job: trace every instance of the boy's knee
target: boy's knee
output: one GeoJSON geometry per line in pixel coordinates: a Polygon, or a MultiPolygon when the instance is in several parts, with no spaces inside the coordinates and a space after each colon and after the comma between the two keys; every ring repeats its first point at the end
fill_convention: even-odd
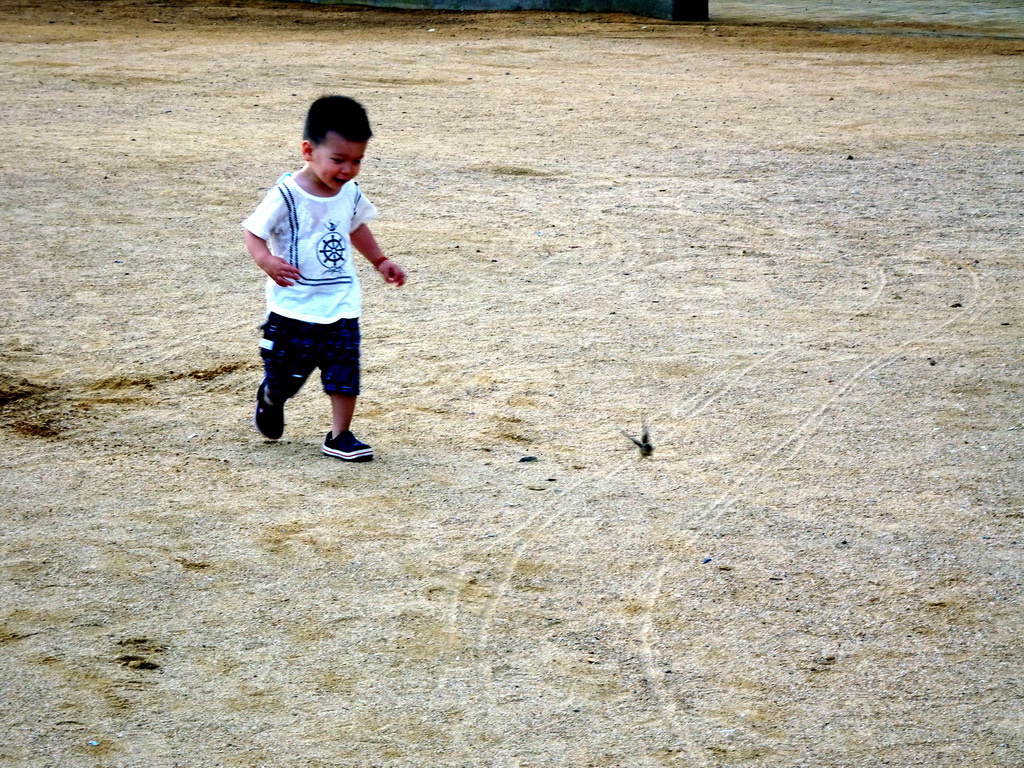
{"type": "Polygon", "coordinates": [[[270,405],[282,405],[297,393],[304,383],[306,377],[291,376],[282,378],[275,378],[268,381],[264,391],[264,396],[270,405]]]}

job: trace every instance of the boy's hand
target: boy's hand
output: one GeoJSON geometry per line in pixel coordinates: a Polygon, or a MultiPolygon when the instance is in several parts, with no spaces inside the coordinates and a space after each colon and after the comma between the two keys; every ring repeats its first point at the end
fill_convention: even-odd
{"type": "Polygon", "coordinates": [[[258,264],[274,282],[280,286],[285,287],[293,285],[295,281],[301,277],[301,273],[298,269],[282,259],[273,255],[269,259],[265,259],[258,264]]]}
{"type": "Polygon", "coordinates": [[[244,238],[247,249],[255,263],[279,286],[287,287],[292,285],[302,276],[298,269],[272,253],[269,248],[266,241],[245,229],[244,238]]]}
{"type": "Polygon", "coordinates": [[[385,259],[376,266],[377,271],[383,276],[386,282],[393,284],[397,286],[401,286],[405,284],[407,275],[403,269],[396,263],[389,259],[385,259]]]}

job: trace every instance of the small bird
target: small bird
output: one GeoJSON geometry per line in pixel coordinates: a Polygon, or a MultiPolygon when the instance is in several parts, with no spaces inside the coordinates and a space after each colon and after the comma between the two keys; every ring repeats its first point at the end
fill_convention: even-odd
{"type": "Polygon", "coordinates": [[[650,435],[648,426],[645,421],[642,425],[642,431],[640,439],[633,437],[622,429],[622,434],[630,440],[639,448],[640,457],[648,457],[653,454],[654,448],[650,439],[650,435]]]}

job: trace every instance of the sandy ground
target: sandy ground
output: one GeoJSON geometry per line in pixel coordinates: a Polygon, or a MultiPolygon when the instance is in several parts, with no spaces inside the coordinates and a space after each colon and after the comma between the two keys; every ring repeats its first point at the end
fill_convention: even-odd
{"type": "Polygon", "coordinates": [[[1024,8],[1018,0],[887,0],[883,2],[847,0],[709,0],[710,17],[717,22],[795,25],[826,30],[871,31],[902,34],[927,34],[999,36],[1021,38],[1024,34],[1024,8]]]}
{"type": "Polygon", "coordinates": [[[3,3],[0,20],[3,300],[0,586],[1,765],[31,768],[218,766],[1018,766],[1022,764],[1022,477],[1022,41],[823,34],[797,29],[680,25],[621,16],[418,14],[240,3],[116,2],[3,3]],[[294,168],[304,107],[321,92],[347,92],[366,103],[378,132],[360,182],[384,214],[374,231],[412,276],[404,289],[386,286],[365,270],[364,387],[356,431],[379,451],[373,464],[350,466],[319,455],[329,407],[314,385],[289,404],[286,439],[270,444],[250,428],[263,280],[242,249],[238,225],[281,171],[294,168]],[[644,460],[619,430],[636,434],[647,419],[656,451],[644,460]]]}

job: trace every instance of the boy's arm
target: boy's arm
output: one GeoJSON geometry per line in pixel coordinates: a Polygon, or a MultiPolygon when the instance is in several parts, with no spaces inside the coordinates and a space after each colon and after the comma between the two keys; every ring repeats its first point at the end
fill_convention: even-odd
{"type": "Polygon", "coordinates": [[[375,268],[384,278],[387,282],[400,286],[404,285],[407,276],[404,270],[396,263],[385,256],[367,225],[363,224],[349,234],[352,244],[375,268]]]}
{"type": "Polygon", "coordinates": [[[284,287],[293,285],[295,280],[301,277],[299,270],[282,259],[272,254],[265,240],[247,230],[243,230],[246,247],[256,264],[277,284],[284,287]]]}

